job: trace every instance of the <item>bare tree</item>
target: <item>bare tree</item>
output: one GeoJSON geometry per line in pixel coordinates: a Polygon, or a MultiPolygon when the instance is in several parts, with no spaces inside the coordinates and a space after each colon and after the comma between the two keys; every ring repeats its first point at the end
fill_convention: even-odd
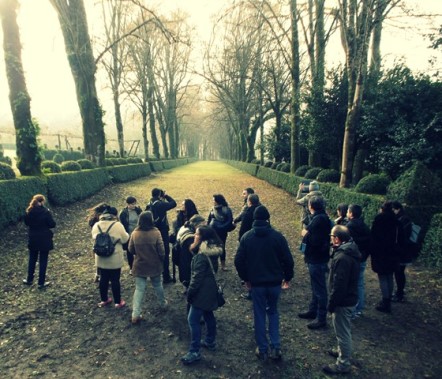
{"type": "Polygon", "coordinates": [[[3,43],[6,71],[9,87],[9,97],[16,134],[16,151],[18,160],[17,167],[22,175],[41,175],[41,170],[40,165],[41,161],[41,157],[38,150],[38,144],[37,140],[38,130],[32,119],[30,104],[30,97],[26,85],[21,56],[21,46],[19,28],[17,22],[17,18],[18,0],[5,0],[0,3],[0,14],[2,23],[3,35],[3,43]]]}

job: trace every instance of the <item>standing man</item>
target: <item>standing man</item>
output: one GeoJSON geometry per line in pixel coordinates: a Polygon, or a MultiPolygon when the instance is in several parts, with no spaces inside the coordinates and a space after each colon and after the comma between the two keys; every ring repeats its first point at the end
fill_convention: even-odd
{"type": "MultiPolygon", "coordinates": [[[[301,217],[302,227],[305,228],[310,223],[312,215],[311,214],[308,207],[309,200],[313,197],[318,197],[323,198],[323,194],[319,189],[319,185],[317,181],[313,181],[308,184],[308,192],[309,193],[305,194],[305,188],[306,184],[300,183],[297,194],[296,200],[296,204],[303,207],[303,212],[301,217]]],[[[325,207],[325,199],[324,201],[324,209],[325,207]]]]}
{"type": "Polygon", "coordinates": [[[324,366],[323,371],[328,374],[345,374],[350,372],[351,368],[352,341],[351,328],[351,318],[356,304],[358,300],[358,282],[360,267],[360,261],[361,255],[356,244],[351,238],[350,233],[347,227],[340,225],[334,226],[331,233],[332,253],[331,270],[329,278],[329,295],[328,310],[332,315],[333,326],[335,331],[338,345],[338,349],[330,351],[330,354],[338,359],[335,364],[324,366]]]}
{"type": "Polygon", "coordinates": [[[236,224],[242,222],[244,216],[247,211],[248,207],[248,196],[252,194],[254,194],[254,189],[249,187],[247,187],[242,191],[243,203],[243,209],[242,207],[241,212],[235,219],[234,217],[233,223],[236,224]]]}
{"type": "Polygon", "coordinates": [[[273,359],[278,360],[282,358],[279,330],[279,323],[278,302],[281,291],[281,284],[284,279],[288,283],[294,276],[294,262],[287,242],[284,236],[270,226],[270,215],[266,207],[260,206],[255,209],[252,230],[248,231],[241,239],[235,258],[235,266],[239,276],[251,290],[253,305],[255,338],[258,346],[255,352],[259,360],[266,361],[269,356],[273,359]],[[269,326],[270,347],[266,334],[266,314],[268,318],[269,326]]]}
{"type": "Polygon", "coordinates": [[[154,188],[152,191],[152,197],[149,203],[146,207],[146,209],[152,212],[154,220],[154,224],[159,230],[161,234],[164,245],[165,253],[163,275],[163,283],[166,284],[172,282],[169,269],[169,257],[170,253],[169,240],[169,225],[166,212],[178,206],[176,202],[173,198],[166,194],[166,192],[158,188],[154,188]]]}
{"type": "Polygon", "coordinates": [[[304,259],[308,267],[310,276],[312,295],[308,311],[299,313],[297,316],[303,319],[310,319],[315,320],[307,325],[308,328],[313,330],[326,328],[327,302],[327,296],[326,275],[328,271],[328,265],[329,258],[331,222],[325,211],[324,199],[320,197],[314,196],[309,199],[308,207],[312,217],[310,222],[301,233],[303,237],[303,244],[305,244],[304,259]]]}

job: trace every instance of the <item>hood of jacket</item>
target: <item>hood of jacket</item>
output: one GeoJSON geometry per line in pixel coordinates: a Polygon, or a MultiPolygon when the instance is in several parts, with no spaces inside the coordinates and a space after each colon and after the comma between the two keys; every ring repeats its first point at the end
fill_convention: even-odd
{"type": "Polygon", "coordinates": [[[252,232],[258,237],[264,237],[268,235],[271,231],[272,229],[270,225],[270,222],[265,220],[254,220],[252,226],[252,232]]]}
{"type": "Polygon", "coordinates": [[[199,247],[199,251],[198,252],[199,254],[203,254],[209,257],[216,257],[222,254],[222,246],[210,244],[207,243],[207,241],[203,241],[199,247]]]}
{"type": "Polygon", "coordinates": [[[333,255],[335,256],[342,253],[347,255],[359,261],[361,258],[361,254],[355,242],[351,239],[350,241],[343,243],[339,246],[335,248],[334,247],[334,251],[333,255]]]}

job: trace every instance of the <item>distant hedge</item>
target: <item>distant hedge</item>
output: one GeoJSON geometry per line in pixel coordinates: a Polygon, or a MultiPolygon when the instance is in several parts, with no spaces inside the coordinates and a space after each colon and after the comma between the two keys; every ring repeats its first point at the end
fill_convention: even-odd
{"type": "Polygon", "coordinates": [[[137,179],[141,177],[149,176],[152,172],[149,163],[139,163],[137,164],[130,164],[130,166],[117,166],[105,167],[108,173],[112,182],[117,183],[127,182],[133,180],[137,179]]]}

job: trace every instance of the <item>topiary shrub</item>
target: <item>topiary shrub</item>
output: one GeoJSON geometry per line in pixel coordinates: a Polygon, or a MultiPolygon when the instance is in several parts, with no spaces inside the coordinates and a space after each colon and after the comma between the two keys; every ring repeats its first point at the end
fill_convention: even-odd
{"type": "Polygon", "coordinates": [[[415,162],[412,166],[401,175],[398,179],[389,185],[387,193],[389,199],[395,199],[401,202],[401,203],[411,205],[416,207],[420,205],[438,205],[442,204],[442,183],[438,176],[427,168],[422,162],[415,162]]]}
{"type": "Polygon", "coordinates": [[[304,176],[308,170],[310,170],[312,167],[308,165],[303,165],[299,167],[298,167],[295,172],[295,176],[297,176],[304,177],[304,176]]]}
{"type": "Polygon", "coordinates": [[[130,157],[126,159],[128,164],[134,164],[143,163],[143,160],[141,158],[137,157],[130,157]]]}
{"type": "Polygon", "coordinates": [[[264,167],[271,168],[271,167],[273,163],[272,161],[267,161],[264,163],[264,167]]]}
{"type": "Polygon", "coordinates": [[[289,173],[290,171],[290,163],[289,163],[285,162],[287,163],[282,163],[280,170],[282,172],[289,173]]]}
{"type": "Polygon", "coordinates": [[[1,162],[0,163],[0,180],[6,180],[15,179],[16,177],[16,175],[14,171],[11,166],[5,163],[1,162]]]}
{"type": "Polygon", "coordinates": [[[63,155],[59,153],[58,153],[54,155],[52,160],[57,163],[60,164],[65,160],[63,155]]]}
{"type": "Polygon", "coordinates": [[[339,183],[340,179],[340,175],[338,171],[334,169],[324,169],[318,174],[316,179],[321,182],[326,183],[326,182],[331,183],[339,183]]]}
{"type": "Polygon", "coordinates": [[[317,178],[318,174],[322,171],[322,168],[318,167],[316,167],[308,169],[304,175],[305,178],[313,180],[317,178]]]}
{"type": "Polygon", "coordinates": [[[442,269],[442,214],[435,214],[432,218],[428,231],[425,236],[425,237],[419,258],[419,261],[423,263],[428,267],[442,269]]]}
{"type": "Polygon", "coordinates": [[[48,173],[58,173],[62,172],[62,170],[59,164],[53,161],[49,160],[46,160],[41,163],[41,168],[43,173],[47,174],[48,173]]]}
{"type": "Polygon", "coordinates": [[[250,163],[255,164],[259,164],[262,162],[258,159],[252,159],[250,163]]]}
{"type": "Polygon", "coordinates": [[[382,174],[370,174],[359,181],[355,188],[355,191],[361,193],[372,194],[385,195],[387,192],[387,188],[390,183],[390,181],[388,177],[382,174]]]}
{"type": "Polygon", "coordinates": [[[75,161],[66,161],[61,163],[61,168],[63,172],[70,171],[81,171],[81,166],[75,161]]]}
{"type": "Polygon", "coordinates": [[[124,158],[114,158],[114,165],[125,165],[127,164],[127,160],[124,158]]]}
{"type": "Polygon", "coordinates": [[[281,162],[274,162],[273,164],[272,162],[271,169],[276,169],[277,167],[281,162]]]}
{"type": "Polygon", "coordinates": [[[81,167],[82,170],[92,169],[96,168],[96,167],[95,163],[90,161],[86,159],[79,159],[81,160],[77,160],[77,162],[81,167]]]}
{"type": "Polygon", "coordinates": [[[12,160],[7,156],[3,156],[3,153],[0,152],[0,162],[7,164],[10,166],[12,166],[12,160]]]}

